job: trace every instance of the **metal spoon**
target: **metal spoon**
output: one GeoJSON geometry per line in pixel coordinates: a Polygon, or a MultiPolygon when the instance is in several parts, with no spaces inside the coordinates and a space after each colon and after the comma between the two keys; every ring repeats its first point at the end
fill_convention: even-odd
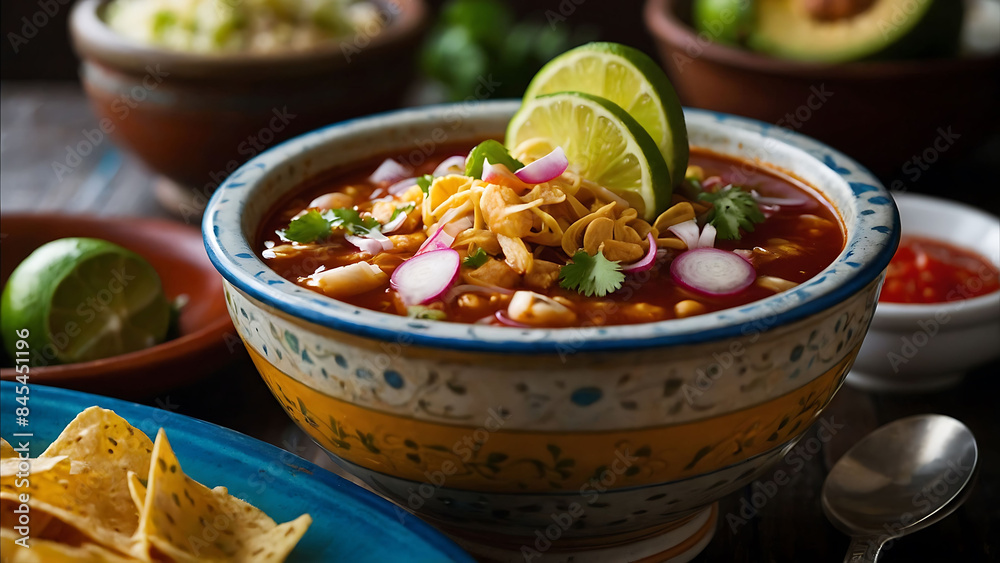
{"type": "Polygon", "coordinates": [[[852,447],[834,466],[826,478],[821,496],[824,512],[834,525],[853,537],[844,563],[875,563],[884,542],[924,528],[940,520],[955,510],[966,498],[957,496],[972,478],[978,457],[976,441],[970,430],[958,420],[942,415],[919,415],[898,420],[877,429],[852,447]]]}

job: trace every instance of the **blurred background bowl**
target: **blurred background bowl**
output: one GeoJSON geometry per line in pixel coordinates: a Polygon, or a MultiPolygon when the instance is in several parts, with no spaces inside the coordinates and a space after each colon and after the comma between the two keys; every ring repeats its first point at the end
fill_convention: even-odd
{"type": "MultiPolygon", "coordinates": [[[[848,379],[853,386],[872,391],[919,392],[942,390],[958,384],[967,371],[1000,357],[1000,291],[973,298],[934,304],[879,303],[870,330],[848,379]]],[[[935,239],[975,252],[1000,269],[1000,218],[966,205],[930,196],[904,193],[894,195],[899,210],[903,234],[935,239]]]]}
{"type": "Polygon", "coordinates": [[[398,107],[415,73],[417,51],[427,14],[423,0],[398,0],[376,3],[388,22],[378,34],[368,35],[362,32],[303,51],[277,51],[273,53],[200,54],[174,51],[131,41],[114,32],[102,19],[108,0],[82,0],[74,6],[69,22],[74,48],[82,60],[80,78],[99,118],[101,133],[110,134],[123,146],[134,152],[152,169],[172,182],[158,187],[161,203],[187,219],[199,217],[212,191],[241,164],[276,142],[336,121],[398,107]]]}
{"type": "Polygon", "coordinates": [[[714,42],[692,29],[690,0],[648,0],[645,7],[645,23],[656,41],[662,62],[685,105],[747,116],[803,133],[847,153],[885,180],[910,167],[918,177],[939,160],[951,160],[978,147],[987,136],[1000,130],[1000,55],[982,57],[817,64],[775,58],[714,42]]]}
{"type": "MultiPolygon", "coordinates": [[[[0,257],[0,288],[15,268],[38,247],[48,242],[64,237],[92,237],[107,240],[137,253],[147,260],[159,274],[168,301],[185,294],[189,299],[178,317],[178,336],[150,348],[109,358],[72,364],[31,367],[30,382],[74,389],[127,399],[141,399],[205,377],[242,356],[238,337],[227,314],[221,281],[205,253],[200,232],[195,228],[168,221],[152,219],[114,219],[62,214],[6,214],[2,216],[3,232],[3,251],[0,257]]],[[[0,374],[4,380],[12,380],[18,375],[4,353],[5,362],[0,374]]]]}

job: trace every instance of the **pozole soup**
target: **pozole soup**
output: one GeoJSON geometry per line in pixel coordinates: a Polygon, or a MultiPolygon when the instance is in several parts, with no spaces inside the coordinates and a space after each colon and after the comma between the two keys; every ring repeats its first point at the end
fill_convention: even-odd
{"type": "Polygon", "coordinates": [[[508,158],[491,154],[486,142],[469,153],[469,147],[446,147],[431,161],[413,169],[392,158],[313,179],[272,211],[258,237],[262,257],[280,276],[319,293],[374,311],[454,322],[537,327],[612,325],[651,322],[702,314],[749,303],[795,287],[826,268],[844,248],[844,230],[836,212],[828,202],[802,182],[777,171],[693,148],[685,180],[674,190],[665,212],[648,215],[642,200],[611,191],[573,173],[572,166],[546,174],[542,169],[560,156],[548,157],[531,174],[511,173],[530,152],[519,146],[508,158]]]}

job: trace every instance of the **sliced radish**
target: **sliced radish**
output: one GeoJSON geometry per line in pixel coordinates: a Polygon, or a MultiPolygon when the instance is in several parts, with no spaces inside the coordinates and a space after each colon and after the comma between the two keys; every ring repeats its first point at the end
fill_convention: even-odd
{"type": "Polygon", "coordinates": [[[435,177],[447,175],[453,173],[464,173],[466,162],[466,157],[462,156],[452,156],[441,162],[435,169],[431,175],[435,177]]]}
{"type": "Polygon", "coordinates": [[[423,243],[415,254],[415,256],[434,251],[446,249],[450,249],[455,240],[455,236],[451,235],[443,228],[439,228],[436,232],[423,243]]]}
{"type": "Polygon", "coordinates": [[[635,263],[624,266],[621,268],[623,272],[639,273],[651,269],[654,264],[657,257],[657,247],[656,240],[651,231],[647,236],[647,240],[649,244],[649,248],[647,254],[641,259],[635,263]]]}
{"type": "Polygon", "coordinates": [[[718,176],[712,176],[705,179],[701,182],[701,185],[704,190],[714,191],[713,188],[724,185],[722,178],[718,176]]]}
{"type": "Polygon", "coordinates": [[[457,279],[459,272],[461,260],[459,253],[453,249],[447,248],[423,253],[415,256],[405,261],[395,269],[390,280],[391,287],[397,291],[404,304],[408,306],[428,303],[441,297],[457,279]]]}
{"type": "Polygon", "coordinates": [[[412,170],[404,166],[395,160],[390,158],[383,161],[368,178],[372,183],[382,183],[393,184],[413,174],[412,170]]]}
{"type": "Polygon", "coordinates": [[[538,184],[546,182],[558,177],[564,173],[568,167],[569,162],[562,148],[557,146],[553,151],[541,158],[525,166],[514,173],[516,177],[525,182],[531,184],[538,184]]]}
{"type": "Polygon", "coordinates": [[[673,278],[681,286],[696,292],[711,296],[727,296],[742,292],[756,280],[756,273],[753,267],[742,257],[732,252],[713,248],[700,248],[683,252],[671,264],[670,270],[673,278]]]}

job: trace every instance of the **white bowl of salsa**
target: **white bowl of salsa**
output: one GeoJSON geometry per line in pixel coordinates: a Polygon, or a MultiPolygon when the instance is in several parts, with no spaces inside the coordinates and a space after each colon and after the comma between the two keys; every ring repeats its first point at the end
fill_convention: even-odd
{"type": "Polygon", "coordinates": [[[977,208],[935,197],[907,193],[894,195],[901,216],[902,238],[899,249],[890,264],[871,328],[848,380],[854,386],[873,391],[923,392],[944,389],[958,384],[967,371],[1000,357],[1000,284],[1000,219],[977,208]]]}

